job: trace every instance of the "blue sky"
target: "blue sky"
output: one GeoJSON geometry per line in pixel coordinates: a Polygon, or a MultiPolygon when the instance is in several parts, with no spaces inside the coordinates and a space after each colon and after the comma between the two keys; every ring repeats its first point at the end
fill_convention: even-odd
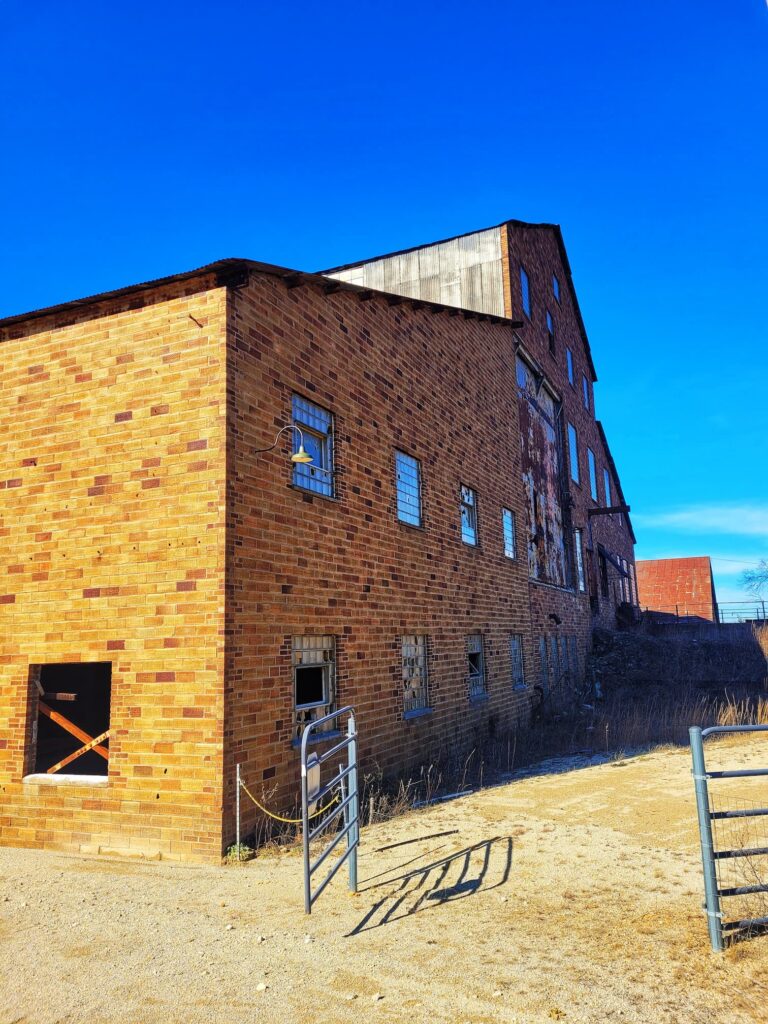
{"type": "Polygon", "coordinates": [[[768,556],[768,474],[764,471],[766,433],[768,225],[768,9],[764,0],[649,0],[642,4],[585,1],[393,3],[240,3],[11,3],[0,7],[0,317],[186,269],[226,256],[245,256],[303,269],[330,266],[516,218],[561,223],[600,379],[595,395],[633,512],[640,558],[706,553],[713,557],[721,599],[738,599],[740,570],[768,556]]]}

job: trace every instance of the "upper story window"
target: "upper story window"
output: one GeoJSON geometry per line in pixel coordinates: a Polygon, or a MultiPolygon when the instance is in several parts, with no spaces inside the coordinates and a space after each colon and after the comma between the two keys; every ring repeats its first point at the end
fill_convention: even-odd
{"type": "Polygon", "coordinates": [[[480,697],[487,693],[482,634],[475,634],[467,636],[467,653],[468,685],[470,699],[480,697]]]}
{"type": "Polygon", "coordinates": [[[546,316],[546,323],[549,349],[550,353],[555,354],[555,333],[553,319],[550,312],[547,309],[546,316]]]}
{"type": "Polygon", "coordinates": [[[513,559],[516,557],[516,541],[515,518],[513,512],[506,508],[502,508],[502,515],[504,546],[504,553],[506,557],[513,559]]]}
{"type": "Polygon", "coordinates": [[[576,429],[573,424],[568,423],[568,436],[569,456],[571,479],[578,484],[580,483],[579,461],[578,454],[578,438],[576,429]]]}
{"type": "Polygon", "coordinates": [[[596,473],[596,466],[594,452],[587,446],[588,467],[590,486],[590,493],[592,498],[596,503],[598,500],[598,491],[596,473]]]}
{"type": "Polygon", "coordinates": [[[557,302],[560,303],[560,285],[557,276],[553,274],[552,278],[552,282],[553,294],[557,302]]]}
{"type": "Polygon", "coordinates": [[[510,634],[510,650],[511,676],[513,688],[518,689],[524,689],[526,686],[524,666],[523,643],[523,637],[519,634],[510,634]]]}
{"type": "Polygon", "coordinates": [[[574,545],[577,581],[578,590],[582,593],[586,591],[586,585],[585,570],[583,552],[583,532],[581,528],[574,529],[574,545]]]}
{"type": "Polygon", "coordinates": [[[568,378],[569,382],[573,387],[574,383],[574,372],[573,357],[572,352],[570,348],[566,348],[566,355],[568,378]]]}
{"type": "MultiPolygon", "coordinates": [[[[293,484],[312,492],[333,497],[334,490],[333,467],[333,418],[331,413],[311,403],[295,394],[292,401],[292,413],[293,423],[299,427],[302,432],[306,451],[312,458],[312,463],[295,463],[293,471],[293,484]]],[[[300,441],[298,433],[294,432],[293,451],[298,452],[300,441]]]]}
{"type": "Polygon", "coordinates": [[[406,716],[413,713],[428,708],[427,636],[421,635],[403,635],[401,641],[404,712],[406,716]]]}
{"type": "Polygon", "coordinates": [[[462,485],[460,489],[461,520],[462,538],[463,542],[470,545],[477,545],[477,503],[475,491],[471,488],[462,485]]]}
{"type": "Polygon", "coordinates": [[[586,375],[582,375],[582,396],[584,408],[590,411],[590,394],[589,383],[586,375]]]}
{"type": "Polygon", "coordinates": [[[529,279],[524,267],[520,266],[520,278],[522,305],[523,311],[529,319],[531,315],[530,294],[529,279]]]}
{"type": "Polygon", "coordinates": [[[421,497],[420,464],[416,459],[400,451],[395,451],[395,458],[397,501],[397,515],[399,520],[410,525],[421,526],[421,497]]]}
{"type": "Polygon", "coordinates": [[[611,486],[610,476],[607,467],[604,470],[604,479],[605,501],[605,507],[611,507],[612,503],[611,486]]]}

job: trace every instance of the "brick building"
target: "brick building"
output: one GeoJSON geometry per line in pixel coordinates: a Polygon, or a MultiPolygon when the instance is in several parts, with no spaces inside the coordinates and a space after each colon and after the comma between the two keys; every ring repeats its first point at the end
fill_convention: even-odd
{"type": "Polygon", "coordinates": [[[305,723],[341,702],[356,705],[361,728],[361,758],[392,773],[451,745],[469,745],[510,729],[529,709],[535,685],[556,695],[580,676],[592,621],[613,617],[622,598],[631,600],[632,537],[626,513],[590,516],[603,502],[589,498],[587,446],[609,482],[611,508],[624,501],[602,430],[592,417],[592,365],[557,228],[531,228],[527,300],[513,293],[515,255],[507,248],[504,303],[499,312],[404,298],[365,286],[240,260],[225,260],[193,272],[0,321],[0,616],[0,841],[11,844],[134,852],[180,859],[215,859],[233,839],[234,766],[278,808],[296,799],[298,738],[305,723]],[[554,353],[538,322],[554,274],[560,285],[554,353]],[[563,447],[567,422],[575,427],[581,484],[568,484],[563,447]],[[570,349],[575,384],[564,389],[559,363],[570,349]],[[290,455],[302,439],[314,461],[292,465],[290,455]],[[577,373],[589,378],[582,406],[577,373]]]}
{"type": "Polygon", "coordinates": [[[706,556],[648,560],[641,560],[636,563],[639,603],[644,610],[672,615],[700,618],[715,622],[719,621],[718,607],[710,558],[706,556]]]}

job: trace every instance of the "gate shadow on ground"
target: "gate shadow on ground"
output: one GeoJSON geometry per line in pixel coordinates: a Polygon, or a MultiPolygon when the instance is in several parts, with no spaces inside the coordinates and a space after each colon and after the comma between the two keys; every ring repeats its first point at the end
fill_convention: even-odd
{"type": "Polygon", "coordinates": [[[385,887],[395,889],[380,897],[347,936],[348,937],[389,924],[428,909],[435,909],[442,905],[502,886],[508,881],[511,870],[513,843],[511,837],[496,837],[465,848],[446,857],[372,884],[364,892],[385,887]]]}

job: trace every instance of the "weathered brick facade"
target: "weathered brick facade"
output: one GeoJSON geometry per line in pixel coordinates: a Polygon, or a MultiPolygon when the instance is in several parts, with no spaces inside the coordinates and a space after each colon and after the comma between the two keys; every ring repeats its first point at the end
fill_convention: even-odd
{"type": "MultiPolygon", "coordinates": [[[[532,298],[530,324],[515,290],[518,256],[512,230],[503,243],[506,317],[475,314],[246,261],[226,261],[187,275],[0,322],[0,556],[0,842],[13,844],[127,852],[183,859],[215,859],[234,838],[234,768],[276,808],[293,806],[299,778],[292,650],[297,638],[333,638],[333,702],[358,710],[363,764],[394,772],[507,731],[528,711],[538,685],[551,692],[579,675],[594,618],[615,616],[617,596],[611,579],[605,599],[585,557],[585,590],[577,588],[571,542],[574,527],[589,533],[589,484],[585,460],[581,486],[562,496],[566,576],[558,587],[530,580],[519,359],[536,368],[579,434],[622,497],[601,429],[564,378],[564,344],[572,346],[577,373],[594,373],[557,236],[523,240],[532,298]],[[42,704],[39,666],[87,663],[110,666],[109,771],[95,778],[39,767],[35,753],[42,704]],[[278,430],[291,423],[295,399],[323,410],[333,425],[333,494],[311,493],[294,481],[289,433],[266,453],[278,430]],[[427,707],[404,715],[402,637],[427,637],[427,707]],[[421,524],[405,525],[397,515],[396,450],[418,460],[421,474],[421,524]],[[551,273],[562,275],[555,354],[549,354],[541,304],[551,273]],[[480,692],[470,699],[467,637],[481,635],[485,662],[480,692]],[[462,542],[461,485],[476,493],[477,545],[462,542]],[[514,513],[516,557],[505,555],[502,510],[514,513]],[[525,685],[515,686],[511,643],[521,637],[525,685]]],[[[632,537],[626,520],[604,516],[592,519],[593,545],[632,560],[632,537]]],[[[257,811],[245,804],[243,831],[255,824],[257,811]]]]}
{"type": "Polygon", "coordinates": [[[221,847],[224,636],[226,290],[205,276],[152,291],[2,328],[0,345],[0,594],[0,838],[3,843],[69,849],[103,849],[186,858],[218,857],[221,847]],[[74,778],[21,781],[31,773],[36,695],[30,666],[74,662],[112,663],[109,778],[80,785],[74,778]]]}

